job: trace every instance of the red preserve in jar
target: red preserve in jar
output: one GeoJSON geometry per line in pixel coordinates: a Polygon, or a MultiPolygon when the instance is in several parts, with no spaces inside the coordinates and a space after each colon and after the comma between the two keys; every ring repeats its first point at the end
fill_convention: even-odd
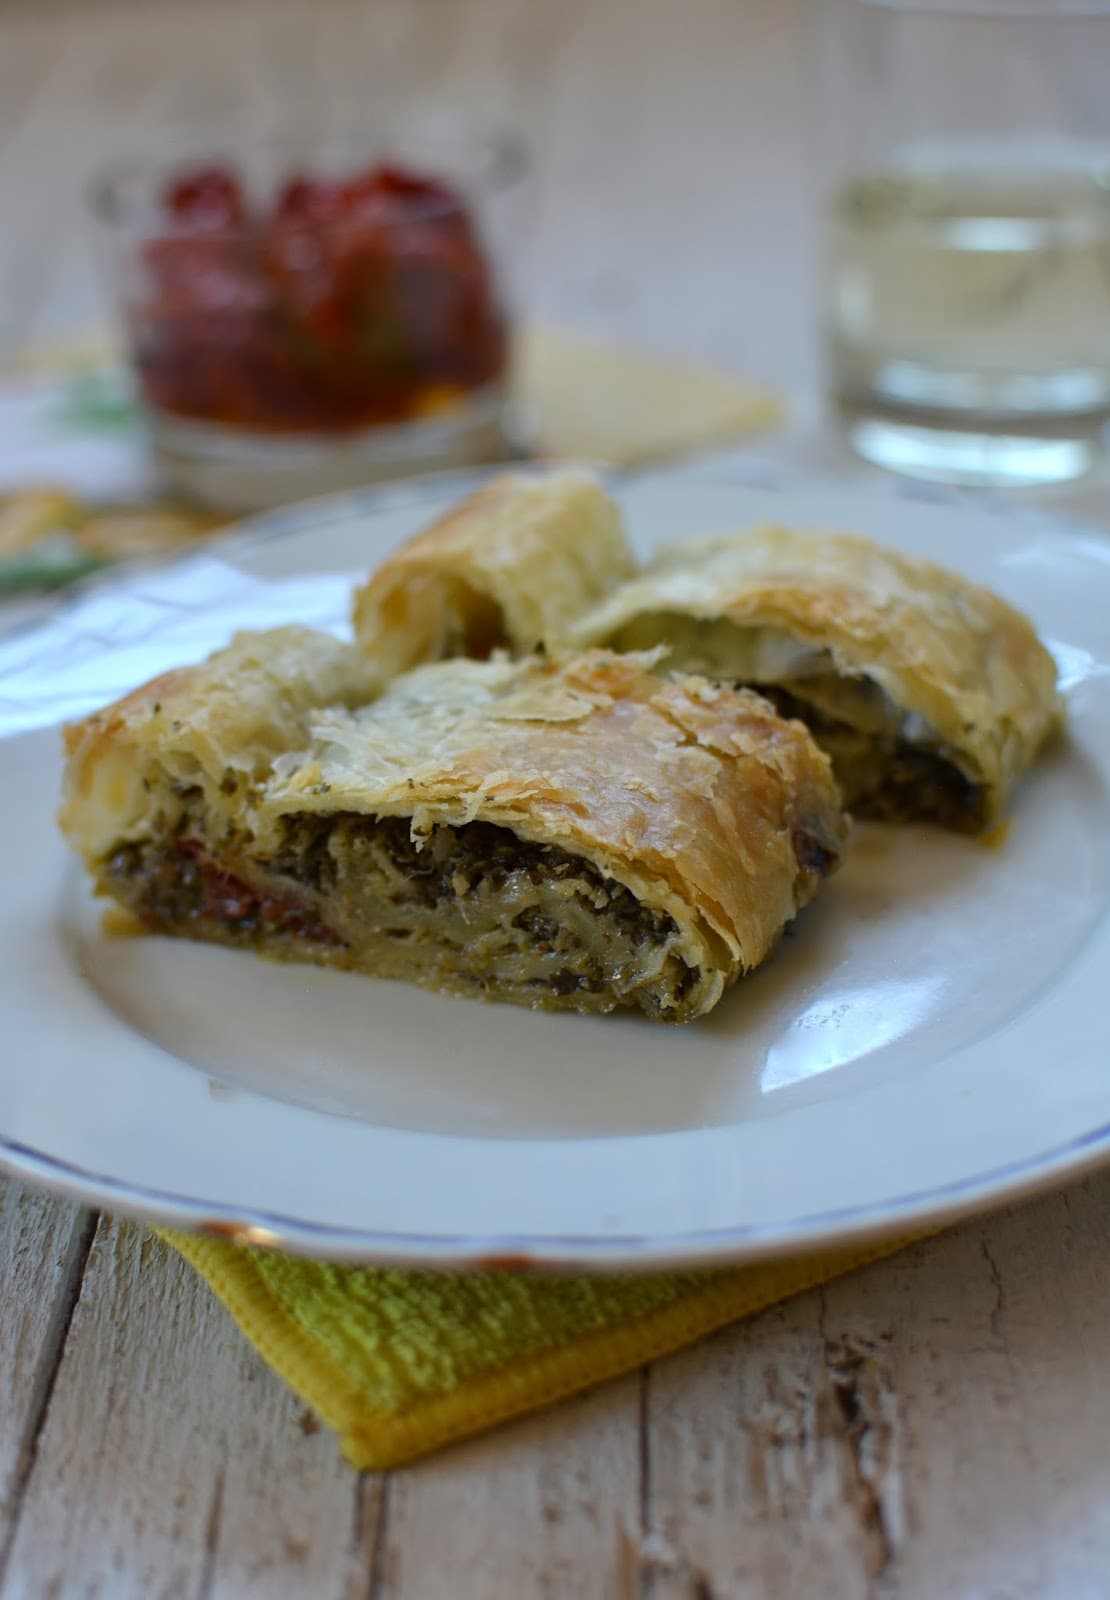
{"type": "Polygon", "coordinates": [[[161,197],[162,224],[142,244],[138,283],[127,304],[138,380],[146,402],[165,412],[264,433],[343,432],[443,415],[504,376],[507,362],[507,325],[492,270],[460,195],[441,181],[385,163],[340,181],[293,175],[266,208],[252,208],[234,172],[217,167],[193,170],[171,182],[161,197]]]}

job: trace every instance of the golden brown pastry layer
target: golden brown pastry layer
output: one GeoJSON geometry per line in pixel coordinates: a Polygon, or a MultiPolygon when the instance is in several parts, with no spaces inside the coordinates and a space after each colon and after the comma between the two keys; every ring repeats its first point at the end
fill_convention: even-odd
{"type": "Polygon", "coordinates": [[[483,660],[499,647],[524,655],[562,631],[563,625],[636,570],[615,504],[591,475],[570,470],[539,475],[507,474],[496,478],[400,548],[355,595],[354,626],[360,645],[390,678],[414,665],[461,655],[483,660]]]}

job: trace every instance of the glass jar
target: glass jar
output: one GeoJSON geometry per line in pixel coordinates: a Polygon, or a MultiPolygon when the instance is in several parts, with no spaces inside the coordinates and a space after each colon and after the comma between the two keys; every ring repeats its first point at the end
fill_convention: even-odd
{"type": "Polygon", "coordinates": [[[523,249],[524,154],[509,137],[408,136],[368,152],[356,142],[269,142],[211,156],[123,165],[97,182],[92,200],[103,231],[105,268],[122,322],[134,379],[165,488],[223,509],[252,509],[391,476],[500,459],[510,450],[511,258],[523,249]]]}

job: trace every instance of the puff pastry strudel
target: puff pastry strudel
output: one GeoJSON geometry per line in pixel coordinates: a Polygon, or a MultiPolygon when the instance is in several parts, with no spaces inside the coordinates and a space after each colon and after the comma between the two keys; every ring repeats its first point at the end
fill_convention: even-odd
{"type": "Polygon", "coordinates": [[[497,477],[400,548],[355,595],[354,624],[359,643],[389,677],[418,664],[462,655],[483,660],[499,647],[524,655],[561,632],[565,623],[636,571],[617,507],[595,479],[585,472],[567,470],[539,475],[508,474],[497,477]]]}
{"type": "Polygon", "coordinates": [[[350,647],[286,630],[243,637],[201,668],[168,675],[70,730],[63,826],[87,863],[100,890],[133,911],[147,928],[412,981],[447,992],[598,1013],[629,1005],[666,1021],[683,1021],[708,1011],[737,977],[760,963],[842,855],[846,827],[828,762],[799,723],[783,721],[761,698],[697,678],[661,680],[639,656],[594,652],[562,663],[460,660],[416,669],[368,705],[350,647]]]}
{"type": "Polygon", "coordinates": [[[570,642],[629,651],[668,645],[668,669],[704,672],[715,680],[754,686],[785,714],[802,718],[830,756],[847,805],[861,815],[899,820],[930,820],[964,831],[976,831],[998,816],[1017,777],[1031,763],[1060,716],[1054,662],[1027,619],[995,594],[925,560],[912,559],[864,538],[765,526],[737,535],[675,544],[663,549],[642,575],[615,590],[570,628],[570,642]]]}

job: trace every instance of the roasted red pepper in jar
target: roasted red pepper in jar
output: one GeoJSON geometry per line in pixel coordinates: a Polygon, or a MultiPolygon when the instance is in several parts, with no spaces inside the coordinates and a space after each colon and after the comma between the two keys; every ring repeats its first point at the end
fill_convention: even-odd
{"type": "Polygon", "coordinates": [[[163,411],[260,432],[342,432],[440,415],[504,376],[507,356],[507,327],[493,274],[466,206],[448,184],[382,163],[343,182],[292,175],[266,210],[252,209],[234,173],[220,168],[197,169],[172,182],[161,199],[165,226],[146,240],[128,308],[140,387],[148,403],[163,411]]]}

